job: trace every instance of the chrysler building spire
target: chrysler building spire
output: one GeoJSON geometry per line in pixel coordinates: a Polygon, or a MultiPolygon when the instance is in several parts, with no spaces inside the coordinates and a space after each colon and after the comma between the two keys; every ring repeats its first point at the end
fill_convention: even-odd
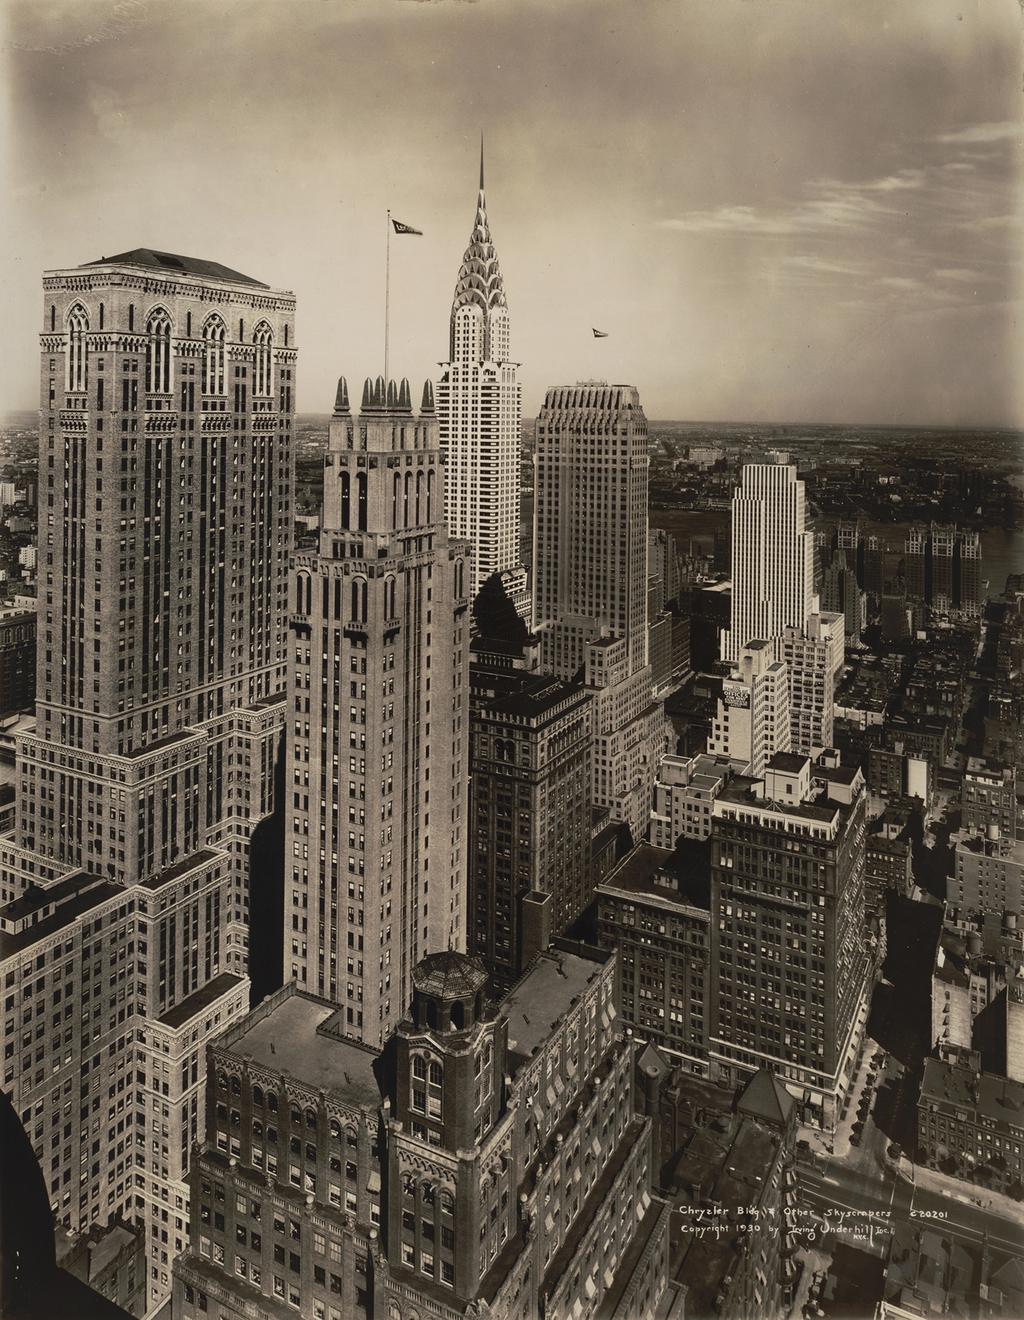
{"type": "Polygon", "coordinates": [[[471,541],[474,550],[473,595],[494,573],[502,574],[507,592],[523,614],[529,612],[525,573],[520,564],[520,451],[521,393],[514,362],[510,361],[510,322],[502,275],[489,224],[484,187],[483,139],[481,134],[479,188],[474,223],[456,280],[450,319],[450,357],[438,384],[437,403],[441,444],[446,460],[446,517],[451,535],[471,541]]]}

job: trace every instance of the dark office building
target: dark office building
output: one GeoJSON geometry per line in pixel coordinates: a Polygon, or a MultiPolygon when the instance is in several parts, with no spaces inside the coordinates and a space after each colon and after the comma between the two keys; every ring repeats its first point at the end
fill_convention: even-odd
{"type": "Polygon", "coordinates": [[[592,699],[586,688],[539,672],[537,644],[479,637],[472,643],[470,673],[470,773],[468,943],[470,951],[481,957],[499,985],[508,986],[515,982],[551,935],[563,932],[585,908],[590,898],[592,699]]]}
{"type": "Polygon", "coordinates": [[[674,1062],[699,1075],[708,1075],[707,974],[710,934],[708,845],[691,843],[683,851],[683,862],[671,851],[640,842],[597,887],[600,946],[618,950],[623,1018],[641,1040],[653,1042],[674,1062]]]}
{"type": "Polygon", "coordinates": [[[712,846],[710,1027],[712,1067],[724,1081],[736,1082],[758,1068],[771,1067],[802,1103],[805,1120],[833,1129],[846,1094],[865,1023],[869,977],[864,908],[865,796],[862,771],[819,763],[787,752],[774,755],[762,780],[736,776],[720,792],[713,807],[712,846]]]}
{"type": "Polygon", "coordinates": [[[35,692],[36,641],[36,611],[18,608],[0,611],[0,718],[33,705],[35,692]]]}

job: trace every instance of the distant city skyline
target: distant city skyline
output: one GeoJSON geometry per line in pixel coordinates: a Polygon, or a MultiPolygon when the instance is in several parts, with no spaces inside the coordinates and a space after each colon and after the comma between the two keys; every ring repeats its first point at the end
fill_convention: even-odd
{"type": "Polygon", "coordinates": [[[278,4],[248,0],[197,20],[196,6],[78,0],[36,5],[16,1],[5,8],[11,119],[6,177],[10,234],[0,268],[7,313],[0,410],[31,409],[35,401],[39,273],[141,246],[209,258],[295,291],[301,307],[298,411],[324,412],[338,374],[378,374],[383,362],[383,256],[386,209],[424,233],[392,244],[392,357],[412,378],[437,377],[459,257],[472,216],[480,130],[487,139],[489,212],[509,291],[526,416],[536,416],[547,385],[583,378],[638,382],[650,417],[718,421],[1024,426],[1024,401],[1015,370],[1023,346],[1020,320],[1021,43],[1019,6],[999,0],[971,9],[941,0],[813,6],[797,2],[636,4],[596,3],[455,5],[278,4]]]}

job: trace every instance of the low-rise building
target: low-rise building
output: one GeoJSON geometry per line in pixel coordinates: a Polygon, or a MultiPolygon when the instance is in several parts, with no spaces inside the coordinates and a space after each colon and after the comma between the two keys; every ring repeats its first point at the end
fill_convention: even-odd
{"type": "Polygon", "coordinates": [[[797,1188],[793,1163],[798,1104],[771,1071],[758,1071],[739,1089],[716,1086],[678,1070],[668,1070],[650,1046],[640,1056],[637,1073],[645,1110],[655,1121],[662,1193],[673,1203],[669,1320],[713,1316],[731,1318],[786,1315],[795,1276],[793,1257],[796,1242],[784,1231],[797,1188]]]}
{"type": "Polygon", "coordinates": [[[1001,1251],[990,1244],[944,1234],[941,1229],[916,1222],[896,1221],[887,1251],[884,1294],[874,1320],[929,1320],[938,1315],[984,1316],[989,1320],[1015,1320],[1024,1313],[1024,1276],[1017,1253],[1001,1251]]]}
{"type": "Polygon", "coordinates": [[[978,1070],[976,1054],[973,1060],[957,1062],[931,1058],[926,1060],[918,1107],[918,1161],[974,1183],[1016,1196],[1024,1195],[1024,1084],[978,1070]]]}
{"type": "Polygon", "coordinates": [[[952,926],[944,926],[940,932],[932,973],[931,994],[931,1046],[938,1050],[957,1048],[970,1050],[980,1043],[975,1040],[975,1023],[997,998],[1007,985],[1008,971],[1005,963],[985,952],[981,935],[973,930],[965,935],[952,926]]]}
{"type": "Polygon", "coordinates": [[[984,911],[1024,915],[1024,843],[1009,837],[980,837],[959,842],[955,848],[955,871],[950,883],[950,902],[960,912],[967,913],[984,911]]]}
{"type": "Polygon", "coordinates": [[[144,1233],[141,1225],[130,1225],[115,1219],[106,1225],[93,1225],[86,1233],[74,1234],[58,1231],[55,1240],[57,1266],[132,1316],[141,1316],[146,1313],[146,1269],[144,1233]]]}

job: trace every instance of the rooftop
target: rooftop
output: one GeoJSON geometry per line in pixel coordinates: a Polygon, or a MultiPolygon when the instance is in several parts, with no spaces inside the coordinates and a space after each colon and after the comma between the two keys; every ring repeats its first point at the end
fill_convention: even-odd
{"type": "Polygon", "coordinates": [[[535,1048],[543,1044],[556,1024],[568,1011],[570,1007],[601,974],[606,961],[583,957],[553,948],[541,954],[526,974],[500,1003],[499,1012],[508,1022],[509,1046],[520,1056],[529,1057],[535,1048]]]}
{"type": "Polygon", "coordinates": [[[184,857],[143,882],[145,888],[155,890],[171,882],[192,871],[196,870],[226,855],[211,848],[203,848],[184,857]]]}
{"type": "Polygon", "coordinates": [[[1024,1124],[1024,1084],[988,1073],[978,1073],[959,1065],[929,1058],[925,1063],[919,1103],[933,1102],[951,1104],[974,1111],[982,1116],[1017,1126],[1024,1124]]]}
{"type": "Polygon", "coordinates": [[[479,960],[457,951],[449,950],[428,955],[417,964],[412,973],[414,988],[422,993],[432,995],[442,999],[457,999],[476,995],[487,982],[487,972],[479,960]]]}
{"type": "Polygon", "coordinates": [[[35,944],[69,925],[80,916],[119,896],[127,898],[125,888],[111,882],[102,881],[94,883],[95,878],[79,873],[87,882],[78,893],[61,903],[56,912],[16,933],[0,931],[0,959],[5,959],[35,944]]]}
{"type": "Polygon", "coordinates": [[[354,1106],[379,1104],[380,1092],[373,1066],[377,1055],[375,1051],[359,1043],[320,1030],[338,1013],[337,1006],[293,990],[263,1015],[232,1036],[220,1047],[233,1055],[249,1055],[256,1064],[277,1073],[285,1073],[314,1090],[326,1089],[354,1106]]]}
{"type": "Polygon", "coordinates": [[[271,286],[216,262],[144,248],[138,248],[126,252],[84,263],[82,269],[98,266],[125,265],[161,271],[169,273],[195,275],[207,279],[212,279],[266,289],[271,286]]]}
{"type": "Polygon", "coordinates": [[[548,674],[519,670],[488,670],[472,665],[470,674],[473,705],[501,715],[511,715],[529,719],[538,719],[557,709],[570,698],[583,698],[584,690],[581,685],[565,681],[548,674]]]}
{"type": "Polygon", "coordinates": [[[783,1126],[787,1123],[796,1103],[795,1099],[780,1080],[769,1069],[759,1069],[752,1077],[737,1102],[737,1112],[775,1124],[783,1126]]]}
{"type": "Polygon", "coordinates": [[[160,1024],[171,1029],[175,1030],[201,1013],[223,996],[242,983],[243,978],[228,972],[222,972],[191,995],[172,1008],[159,1019],[160,1024]]]}
{"type": "Polygon", "coordinates": [[[697,845],[684,849],[668,850],[642,841],[632,849],[605,878],[598,887],[599,891],[616,890],[708,910],[710,901],[710,860],[708,847],[697,845]]]}

